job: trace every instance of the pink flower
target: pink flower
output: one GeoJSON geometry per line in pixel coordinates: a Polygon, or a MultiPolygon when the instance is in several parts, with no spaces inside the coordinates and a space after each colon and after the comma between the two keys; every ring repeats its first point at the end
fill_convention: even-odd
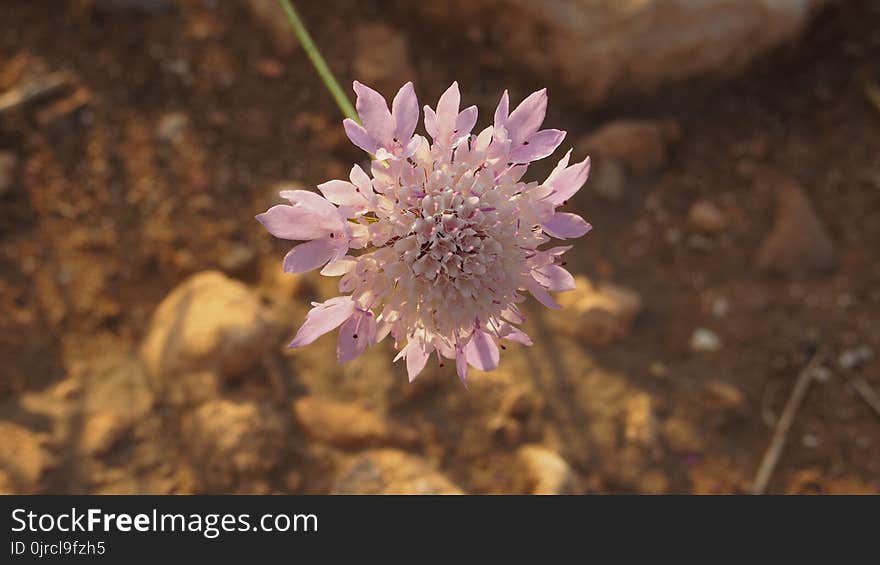
{"type": "Polygon", "coordinates": [[[390,334],[412,381],[432,357],[454,360],[459,377],[465,382],[468,366],[487,371],[498,367],[502,339],[531,346],[531,339],[516,326],[525,321],[517,306],[528,292],[549,308],[560,308],[550,293],[574,289],[574,281],[560,259],[572,246],[538,248],[552,239],[573,239],[585,235],[592,227],[578,215],[557,211],[587,182],[590,159],[570,165],[570,150],[543,183],[521,181],[530,162],[550,156],[565,139],[565,131],[540,128],[546,113],[546,89],[531,94],[511,113],[506,90],[496,110],[493,124],[474,135],[478,109],[474,105],[461,110],[457,82],[444,92],[435,109],[424,107],[424,127],[431,139],[415,134],[420,111],[412,83],[402,86],[389,108],[382,95],[355,81],[356,107],[363,126],[347,118],[344,129],[353,143],[373,156],[369,174],[355,164],[347,180],[332,180],[317,187],[323,196],[307,191],[285,191],[280,194],[292,204],[275,206],[256,217],[275,237],[306,242],[296,245],[284,259],[285,272],[307,272],[321,267],[324,276],[340,276],[340,296],[314,305],[290,346],[302,347],[338,327],[338,361],[349,361],[390,334]]]}

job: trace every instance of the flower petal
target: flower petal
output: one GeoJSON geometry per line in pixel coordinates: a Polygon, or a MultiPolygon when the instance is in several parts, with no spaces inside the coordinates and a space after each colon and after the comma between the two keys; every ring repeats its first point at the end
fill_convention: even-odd
{"type": "Polygon", "coordinates": [[[394,133],[394,122],[386,101],[381,94],[355,80],[352,87],[357,95],[356,109],[366,131],[383,146],[390,145],[394,133]]]}
{"type": "Polygon", "coordinates": [[[405,145],[412,138],[418,122],[419,114],[419,108],[417,99],[412,82],[407,82],[398,92],[392,102],[392,114],[395,124],[394,135],[400,143],[405,145]]]}
{"type": "Polygon", "coordinates": [[[506,127],[515,145],[538,131],[545,118],[548,98],[546,88],[535,92],[530,95],[520,103],[518,107],[512,112],[506,122],[506,127]]]}
{"type": "Polygon", "coordinates": [[[337,254],[339,246],[337,242],[329,239],[316,239],[311,241],[297,245],[287,253],[283,261],[283,271],[289,273],[303,273],[308,272],[323,266],[337,254]]]}
{"type": "MultiPolygon", "coordinates": [[[[457,81],[453,82],[451,86],[442,94],[438,102],[436,110],[436,122],[439,135],[443,138],[451,134],[455,128],[457,118],[459,114],[460,100],[460,93],[457,81]]],[[[448,139],[443,140],[448,142],[448,139]]]]}
{"type": "Polygon", "coordinates": [[[347,136],[353,144],[366,152],[370,154],[375,154],[379,147],[379,142],[373,136],[368,133],[366,129],[350,118],[346,118],[343,122],[343,126],[347,136]]]}
{"type": "Polygon", "coordinates": [[[464,353],[460,350],[456,350],[455,355],[456,367],[457,373],[461,382],[467,387],[467,369],[468,365],[467,360],[464,353]]]}
{"type": "Polygon", "coordinates": [[[351,183],[341,180],[332,180],[321,184],[317,186],[326,199],[334,204],[341,206],[349,206],[360,207],[365,206],[368,202],[362,193],[359,192],[357,187],[351,183]]]}
{"type": "Polygon", "coordinates": [[[508,323],[503,323],[499,329],[498,334],[501,338],[528,346],[532,346],[533,342],[527,334],[518,328],[508,323]]]}
{"type": "Polygon", "coordinates": [[[497,367],[500,360],[500,352],[498,347],[494,340],[488,333],[481,330],[475,330],[470,340],[464,349],[465,356],[470,365],[480,370],[487,371],[493,370],[497,367]]]}
{"type": "Polygon", "coordinates": [[[375,316],[362,312],[355,312],[340,328],[337,344],[337,356],[339,363],[345,363],[354,359],[361,355],[368,345],[372,344],[376,331],[376,323],[375,316]]]}
{"type": "Polygon", "coordinates": [[[281,239],[294,240],[310,240],[326,237],[330,232],[342,230],[342,222],[334,208],[332,214],[323,213],[315,213],[313,209],[306,206],[275,205],[265,212],[257,215],[256,219],[274,236],[281,239]]]}
{"type": "Polygon", "coordinates": [[[550,264],[534,270],[532,272],[533,277],[543,286],[552,291],[564,291],[573,290],[576,288],[573,276],[565,269],[561,266],[550,264]]]}
{"type": "Polygon", "coordinates": [[[592,226],[576,214],[557,212],[547,221],[542,224],[544,232],[556,238],[561,239],[577,238],[583,236],[592,229],[592,226]]]}
{"type": "Polygon", "coordinates": [[[457,139],[469,135],[476,123],[478,116],[478,110],[476,106],[470,106],[461,112],[456,119],[455,126],[454,137],[457,139]]]}
{"type": "Polygon", "coordinates": [[[519,145],[515,145],[510,153],[510,160],[517,163],[527,163],[547,157],[555,151],[565,138],[566,132],[561,130],[547,129],[531,135],[519,145]]]}
{"type": "Polygon", "coordinates": [[[558,172],[554,171],[544,184],[553,187],[553,191],[548,200],[555,205],[561,205],[579,191],[587,180],[589,176],[591,165],[591,160],[588,156],[584,161],[577,163],[558,172]]]}
{"type": "Polygon", "coordinates": [[[494,129],[499,130],[504,128],[508,119],[509,109],[509,95],[507,89],[503,93],[495,112],[494,117],[494,129]]]}
{"type": "Polygon", "coordinates": [[[549,308],[554,309],[560,309],[562,308],[553,298],[546,289],[539,284],[530,277],[531,281],[526,284],[529,291],[540,303],[549,308]]]}
{"type": "Polygon", "coordinates": [[[429,358],[430,354],[421,339],[414,338],[410,339],[406,347],[406,364],[409,382],[412,382],[424,368],[429,358]]]}
{"type": "Polygon", "coordinates": [[[330,299],[323,303],[314,306],[307,315],[305,323],[301,326],[289,347],[294,348],[309,345],[322,335],[336,328],[350,318],[354,311],[354,303],[349,296],[341,296],[330,299]]]}

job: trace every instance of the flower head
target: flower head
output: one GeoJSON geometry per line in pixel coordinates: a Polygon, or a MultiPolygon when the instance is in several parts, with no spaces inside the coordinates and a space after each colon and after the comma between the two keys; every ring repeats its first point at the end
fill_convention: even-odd
{"type": "Polygon", "coordinates": [[[323,196],[299,189],[280,193],[291,204],[274,206],[256,218],[277,238],[302,241],[285,256],[283,270],[296,273],[322,268],[321,275],[341,277],[338,297],[314,305],[290,346],[307,346],[320,336],[339,327],[337,352],[340,363],[356,358],[368,347],[391,335],[412,381],[432,357],[454,360],[459,377],[465,382],[468,366],[490,371],[499,364],[501,339],[531,345],[531,339],[516,326],[525,320],[517,306],[528,292],[547,307],[560,308],[549,292],[574,289],[573,277],[561,265],[561,257],[571,246],[538,248],[551,240],[583,237],[592,227],[576,214],[556,211],[588,180],[590,159],[570,165],[570,150],[543,183],[521,181],[530,163],[551,155],[564,140],[565,131],[541,128],[547,108],[546,89],[531,94],[511,112],[506,90],[496,109],[493,124],[474,135],[478,109],[474,105],[461,110],[458,83],[453,83],[441,97],[435,109],[424,106],[424,127],[431,139],[415,134],[420,111],[412,83],[402,86],[389,108],[381,94],[355,81],[356,107],[363,126],[348,118],[343,123],[350,140],[373,157],[369,173],[355,164],[347,180],[333,180],[317,186],[323,196]]]}

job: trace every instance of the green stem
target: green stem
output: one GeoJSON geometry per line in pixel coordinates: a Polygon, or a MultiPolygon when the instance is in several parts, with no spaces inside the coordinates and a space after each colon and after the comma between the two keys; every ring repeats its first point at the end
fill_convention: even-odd
{"type": "Polygon", "coordinates": [[[360,124],[359,118],[349,99],[343,91],[300,18],[290,0],[279,0],[300,43],[336,103],[344,115],[360,124]]]}

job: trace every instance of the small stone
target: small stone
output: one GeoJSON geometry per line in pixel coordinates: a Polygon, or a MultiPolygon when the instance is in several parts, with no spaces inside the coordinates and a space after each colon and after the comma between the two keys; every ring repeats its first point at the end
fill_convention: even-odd
{"type": "Polygon", "coordinates": [[[729,302],[727,298],[723,297],[717,297],[712,300],[711,307],[711,312],[714,317],[720,319],[726,318],[729,312],[729,302]]]}
{"type": "Polygon", "coordinates": [[[354,73],[361,81],[384,94],[390,99],[404,83],[415,79],[415,73],[410,62],[409,48],[405,36],[395,28],[383,22],[360,23],[355,30],[354,68],[354,73]]]}
{"type": "Polygon", "coordinates": [[[565,310],[566,315],[549,317],[547,321],[566,333],[575,335],[588,342],[597,345],[606,345],[626,335],[641,308],[641,299],[635,291],[616,285],[605,283],[595,286],[583,276],[575,276],[576,289],[559,295],[558,300],[565,310]]]}
{"type": "Polygon", "coordinates": [[[608,201],[615,202],[619,201],[624,195],[626,180],[626,171],[624,166],[620,160],[613,158],[604,158],[593,166],[590,179],[588,186],[597,194],[608,201]]]}
{"type": "Polygon", "coordinates": [[[862,345],[861,346],[843,351],[838,358],[838,364],[841,368],[846,370],[856,368],[872,360],[874,356],[874,351],[869,345],[862,345]]]}
{"type": "Polygon", "coordinates": [[[165,114],[161,116],[156,127],[156,134],[159,139],[165,142],[177,145],[182,140],[182,136],[189,123],[189,119],[186,114],[179,112],[175,112],[165,114]]]}
{"type": "Polygon", "coordinates": [[[527,484],[527,492],[538,495],[579,494],[582,490],[580,481],[568,463],[556,452],[541,445],[527,445],[519,448],[517,452],[517,459],[522,467],[527,484]]]}
{"type": "Polygon", "coordinates": [[[744,412],[746,402],[745,397],[741,390],[732,384],[718,380],[713,379],[704,384],[701,395],[704,407],[713,412],[730,413],[740,413],[744,412]]]}
{"type": "Polygon", "coordinates": [[[164,299],[155,310],[147,333],[141,345],[140,353],[150,374],[159,379],[169,379],[176,375],[192,372],[214,372],[223,377],[236,375],[254,367],[275,344],[271,337],[274,333],[268,314],[263,307],[257,294],[244,284],[216,271],[207,271],[195,275],[183,282],[164,299]]]}
{"type": "Polygon", "coordinates": [[[13,182],[18,160],[14,154],[6,151],[0,151],[0,196],[8,192],[12,187],[13,182]]]}
{"type": "Polygon", "coordinates": [[[38,491],[40,481],[48,470],[54,465],[54,459],[46,448],[46,438],[45,434],[39,434],[12,422],[0,421],[0,470],[4,471],[15,492],[19,494],[32,494],[38,491]]]}
{"type": "Polygon", "coordinates": [[[627,441],[642,446],[649,447],[655,444],[657,436],[657,423],[650,396],[642,392],[627,400],[625,417],[624,436],[627,441]]]}
{"type": "Polygon", "coordinates": [[[690,421],[678,416],[673,416],[665,421],[661,429],[662,436],[667,445],[674,451],[678,453],[687,453],[691,454],[700,453],[703,448],[703,442],[700,434],[697,429],[690,421]]]}
{"type": "Polygon", "coordinates": [[[265,77],[275,79],[283,76],[285,69],[282,63],[274,59],[264,59],[266,58],[258,60],[255,66],[258,73],[265,77]]]}
{"type": "Polygon", "coordinates": [[[776,185],[776,215],[774,227],[761,245],[756,258],[757,267],[761,272],[784,275],[806,272],[820,272],[832,270],[837,265],[835,246],[804,192],[796,182],[786,177],[777,175],[768,176],[765,181],[776,185]]]}
{"type": "Polygon", "coordinates": [[[693,333],[690,340],[690,349],[696,352],[718,352],[722,347],[722,343],[720,338],[715,333],[708,329],[704,328],[696,328],[693,333]]]}
{"type": "Polygon", "coordinates": [[[659,361],[652,361],[649,366],[649,374],[656,378],[663,378],[669,375],[668,367],[665,364],[659,361]]]}
{"type": "Polygon", "coordinates": [[[600,157],[617,159],[632,172],[639,175],[654,173],[663,168],[668,160],[669,145],[678,139],[680,132],[677,123],[672,120],[618,120],[606,124],[579,144],[585,154],[595,154],[600,157]]]}
{"type": "Polygon", "coordinates": [[[275,469],[281,461],[285,442],[285,427],[283,419],[269,405],[250,402],[235,402],[227,400],[215,400],[202,405],[187,417],[182,428],[182,441],[200,482],[203,491],[219,491],[228,492],[248,482],[261,477],[275,469]]]}
{"type": "Polygon", "coordinates": [[[402,423],[390,422],[374,411],[368,410],[355,403],[342,402],[310,396],[298,399],[294,402],[293,409],[297,420],[310,439],[342,448],[359,449],[370,447],[386,446],[415,447],[421,443],[420,435],[414,430],[408,428],[402,423]]]}
{"type": "Polygon", "coordinates": [[[813,434],[809,433],[805,433],[801,438],[801,442],[803,446],[809,449],[816,449],[819,445],[819,440],[817,436],[813,434]]]}
{"type": "Polygon", "coordinates": [[[711,234],[715,234],[725,230],[728,224],[726,216],[719,208],[709,201],[702,200],[693,204],[688,213],[688,221],[691,226],[705,233],[711,234]]]}
{"type": "Polygon", "coordinates": [[[119,444],[129,431],[129,424],[111,411],[102,411],[88,417],[84,426],[82,438],[82,447],[86,454],[93,456],[103,456],[110,452],[119,444]]]}
{"type": "Polygon", "coordinates": [[[463,494],[462,490],[426,460],[418,456],[394,449],[387,448],[366,451],[354,459],[338,476],[331,490],[332,494],[418,494],[422,495],[453,494],[463,494]]]}

